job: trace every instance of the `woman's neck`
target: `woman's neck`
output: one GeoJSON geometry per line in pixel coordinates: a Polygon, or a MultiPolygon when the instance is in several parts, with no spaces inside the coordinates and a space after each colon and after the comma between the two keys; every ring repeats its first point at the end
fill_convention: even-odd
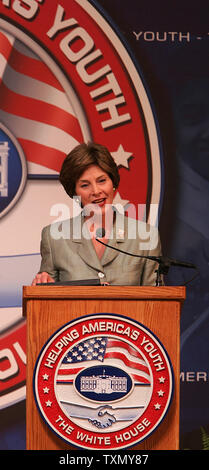
{"type": "MultiPolygon", "coordinates": [[[[98,228],[101,232],[101,229],[103,229],[104,235],[106,239],[108,239],[112,230],[112,228],[115,218],[115,214],[111,206],[111,210],[105,211],[105,213],[101,215],[99,213],[99,217],[95,214],[92,216],[85,217],[85,221],[87,225],[89,231],[92,237],[93,239],[94,237],[95,239],[98,228]]],[[[97,238],[103,238],[101,236],[97,238]]]]}

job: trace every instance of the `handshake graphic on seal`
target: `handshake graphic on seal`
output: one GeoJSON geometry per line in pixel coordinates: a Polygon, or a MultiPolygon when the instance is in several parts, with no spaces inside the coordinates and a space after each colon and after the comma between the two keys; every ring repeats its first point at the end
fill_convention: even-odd
{"type": "Polygon", "coordinates": [[[114,408],[109,405],[102,405],[96,408],[73,404],[65,402],[61,402],[63,407],[67,413],[68,416],[72,418],[77,418],[84,419],[88,420],[91,424],[99,429],[103,429],[107,428],[111,426],[115,423],[121,421],[131,421],[137,418],[139,414],[139,410],[145,407],[128,407],[114,408]]]}

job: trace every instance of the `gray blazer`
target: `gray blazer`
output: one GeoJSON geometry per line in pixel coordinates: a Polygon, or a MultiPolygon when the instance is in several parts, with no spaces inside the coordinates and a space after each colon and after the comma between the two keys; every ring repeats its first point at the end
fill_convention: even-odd
{"type": "MultiPolygon", "coordinates": [[[[42,230],[41,249],[42,260],[39,273],[45,271],[56,281],[61,281],[92,279],[100,278],[112,285],[155,285],[156,279],[156,275],[155,271],[159,265],[153,261],[135,257],[120,253],[108,247],[106,247],[101,259],[98,258],[82,215],[47,226],[42,230]]],[[[124,216],[118,213],[108,243],[109,246],[115,247],[127,252],[144,256],[150,255],[159,256],[161,253],[161,245],[157,229],[146,224],[124,216]],[[150,240],[153,246],[150,247],[150,240]]]]}

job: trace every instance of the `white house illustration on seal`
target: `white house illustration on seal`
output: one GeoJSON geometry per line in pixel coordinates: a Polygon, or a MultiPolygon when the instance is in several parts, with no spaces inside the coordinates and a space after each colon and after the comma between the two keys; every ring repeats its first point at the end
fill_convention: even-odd
{"type": "Polygon", "coordinates": [[[107,394],[123,392],[126,393],[127,391],[127,378],[123,376],[119,377],[115,376],[106,375],[104,370],[103,375],[82,376],[80,380],[80,392],[92,392],[100,394],[107,394]]]}

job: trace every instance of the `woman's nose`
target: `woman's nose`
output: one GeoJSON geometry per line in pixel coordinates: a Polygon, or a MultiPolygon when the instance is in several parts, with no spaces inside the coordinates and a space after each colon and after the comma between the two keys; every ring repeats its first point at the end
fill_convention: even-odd
{"type": "Polygon", "coordinates": [[[97,183],[93,183],[92,188],[92,193],[93,195],[97,195],[100,194],[100,189],[97,183]]]}

